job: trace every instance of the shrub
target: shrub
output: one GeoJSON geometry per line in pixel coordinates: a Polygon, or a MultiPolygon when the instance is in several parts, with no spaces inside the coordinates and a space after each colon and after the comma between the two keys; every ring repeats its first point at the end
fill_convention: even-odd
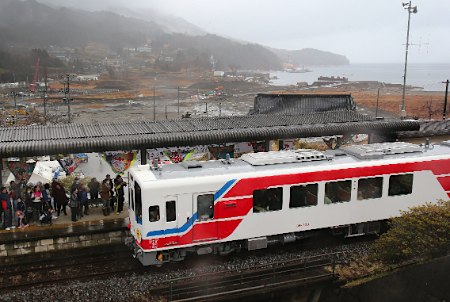
{"type": "Polygon", "coordinates": [[[377,240],[371,249],[370,256],[371,260],[380,261],[386,264],[398,263],[407,260],[423,260],[446,255],[450,250],[450,200],[448,201],[440,201],[435,204],[428,203],[424,205],[411,208],[410,210],[402,212],[401,217],[392,218],[390,222],[391,228],[377,240]]]}

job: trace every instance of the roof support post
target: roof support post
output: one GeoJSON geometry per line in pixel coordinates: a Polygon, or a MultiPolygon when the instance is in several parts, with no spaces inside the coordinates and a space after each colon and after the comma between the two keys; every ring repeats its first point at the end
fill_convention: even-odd
{"type": "Polygon", "coordinates": [[[141,165],[143,165],[147,164],[147,149],[143,148],[144,149],[140,149],[141,163],[141,165]]]}
{"type": "Polygon", "coordinates": [[[3,186],[3,172],[2,174],[3,170],[3,158],[0,158],[0,179],[2,183],[3,186]]]}

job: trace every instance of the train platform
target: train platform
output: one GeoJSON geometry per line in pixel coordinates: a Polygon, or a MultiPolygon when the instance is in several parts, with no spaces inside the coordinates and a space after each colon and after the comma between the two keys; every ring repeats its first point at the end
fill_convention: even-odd
{"type": "MultiPolygon", "coordinates": [[[[114,232],[127,230],[128,222],[128,208],[124,204],[124,210],[118,214],[112,213],[107,216],[103,215],[101,206],[91,206],[89,210],[89,215],[85,215],[76,222],[71,221],[71,215],[70,208],[67,206],[67,215],[61,214],[52,220],[52,224],[44,224],[32,222],[28,227],[20,228],[16,228],[9,230],[0,230],[0,245],[5,244],[13,244],[21,242],[28,242],[51,238],[72,237],[114,232]]],[[[57,215],[54,212],[54,217],[57,215]]]]}

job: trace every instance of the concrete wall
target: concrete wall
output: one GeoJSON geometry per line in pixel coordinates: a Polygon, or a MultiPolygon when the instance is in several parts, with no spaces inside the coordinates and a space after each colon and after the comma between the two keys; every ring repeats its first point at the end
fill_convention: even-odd
{"type": "Polygon", "coordinates": [[[49,251],[65,250],[70,249],[89,247],[104,245],[124,243],[125,238],[129,236],[129,230],[120,230],[107,233],[87,234],[84,235],[70,236],[70,234],[56,238],[34,239],[13,243],[8,243],[0,244],[0,261],[4,263],[8,263],[8,257],[11,256],[25,255],[35,253],[41,253],[49,251]]]}

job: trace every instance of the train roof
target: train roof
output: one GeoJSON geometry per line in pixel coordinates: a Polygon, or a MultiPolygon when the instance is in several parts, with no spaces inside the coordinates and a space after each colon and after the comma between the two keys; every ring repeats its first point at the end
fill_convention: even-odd
{"type": "Polygon", "coordinates": [[[273,171],[275,165],[278,170],[303,169],[307,170],[314,169],[330,169],[334,166],[341,165],[349,165],[361,163],[370,163],[376,166],[387,160],[400,161],[422,160],[432,157],[450,156],[450,140],[440,144],[432,145],[419,145],[402,142],[344,146],[337,150],[328,150],[323,152],[315,150],[306,149],[283,151],[274,151],[245,154],[240,159],[229,159],[195,162],[186,162],[174,164],[160,165],[157,169],[151,165],[141,165],[131,169],[141,181],[162,180],[206,176],[231,175],[254,172],[265,172],[273,171]]]}

